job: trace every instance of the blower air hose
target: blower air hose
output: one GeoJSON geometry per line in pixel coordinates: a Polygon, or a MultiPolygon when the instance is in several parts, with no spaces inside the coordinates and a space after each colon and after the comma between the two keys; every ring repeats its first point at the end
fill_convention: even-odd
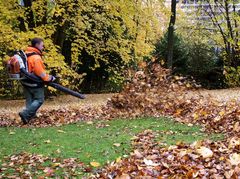
{"type": "MultiPolygon", "coordinates": [[[[63,86],[59,84],[52,82],[47,82],[46,85],[50,86],[58,90],[66,93],[79,98],[81,99],[85,99],[85,96],[84,95],[74,91],[63,86]]],[[[28,72],[24,69],[21,69],[21,71],[26,77],[27,78],[39,83],[43,83],[43,80],[42,82],[41,78],[38,77],[33,74],[32,74],[28,72]]]]}
{"type": "Polygon", "coordinates": [[[47,84],[47,85],[52,87],[58,90],[69,94],[73,96],[77,97],[81,99],[85,99],[85,96],[84,95],[69,89],[59,84],[51,82],[50,82],[48,83],[47,84]]]}

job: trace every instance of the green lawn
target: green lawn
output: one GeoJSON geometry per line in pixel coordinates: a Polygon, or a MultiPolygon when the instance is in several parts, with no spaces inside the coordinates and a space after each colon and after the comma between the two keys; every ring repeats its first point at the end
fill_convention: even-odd
{"type": "Polygon", "coordinates": [[[93,122],[93,124],[88,124],[84,122],[59,127],[39,128],[0,128],[0,160],[5,156],[22,152],[41,154],[48,156],[66,158],[77,157],[83,162],[87,164],[92,161],[96,161],[102,164],[106,163],[107,161],[111,161],[119,157],[130,153],[131,138],[136,134],[146,129],[151,129],[158,132],[158,140],[167,144],[173,144],[179,141],[188,142],[209,138],[214,139],[221,139],[221,136],[215,134],[210,136],[201,132],[200,127],[196,126],[190,127],[165,118],[139,118],[141,119],[127,120],[97,121],[93,122]],[[115,146],[116,143],[121,146],[115,146]]]}

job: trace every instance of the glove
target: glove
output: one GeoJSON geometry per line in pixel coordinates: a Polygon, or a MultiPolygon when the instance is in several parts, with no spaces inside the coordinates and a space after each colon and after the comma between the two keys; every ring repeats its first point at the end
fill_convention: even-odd
{"type": "Polygon", "coordinates": [[[51,80],[49,81],[53,82],[57,79],[53,76],[51,76],[51,80]]]}

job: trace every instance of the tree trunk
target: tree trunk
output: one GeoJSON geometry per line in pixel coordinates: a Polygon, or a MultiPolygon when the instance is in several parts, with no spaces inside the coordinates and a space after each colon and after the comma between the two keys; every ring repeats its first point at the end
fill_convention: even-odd
{"type": "Polygon", "coordinates": [[[25,31],[23,32],[27,31],[24,21],[24,18],[20,17],[18,17],[19,25],[20,32],[21,31],[25,31]]]}
{"type": "Polygon", "coordinates": [[[26,11],[27,21],[29,29],[33,29],[35,26],[34,15],[32,9],[31,10],[32,2],[34,0],[22,0],[24,1],[24,5],[26,9],[25,13],[26,11]]]}
{"type": "MultiPolygon", "coordinates": [[[[236,48],[238,46],[239,36],[239,32],[240,31],[236,30],[235,35],[236,42],[235,43],[236,48]]],[[[234,20],[235,29],[238,29],[239,25],[238,22],[240,22],[236,20],[236,17],[234,20]]],[[[234,2],[233,3],[233,12],[235,16],[238,12],[236,12],[236,6],[234,2]]]]}
{"type": "MultiPolygon", "coordinates": [[[[229,37],[231,41],[233,41],[237,38],[234,37],[234,32],[232,27],[229,9],[229,5],[228,0],[225,0],[224,3],[225,4],[226,18],[228,33],[228,39],[229,37]]],[[[239,63],[236,57],[235,48],[235,43],[233,43],[233,44],[229,42],[229,56],[231,63],[233,67],[237,68],[238,65],[239,67],[239,63]]]]}
{"type": "Polygon", "coordinates": [[[168,38],[167,55],[167,64],[168,68],[172,70],[173,62],[173,55],[174,39],[174,27],[176,19],[176,2],[177,4],[176,0],[172,0],[171,3],[171,14],[168,30],[168,38]]]}

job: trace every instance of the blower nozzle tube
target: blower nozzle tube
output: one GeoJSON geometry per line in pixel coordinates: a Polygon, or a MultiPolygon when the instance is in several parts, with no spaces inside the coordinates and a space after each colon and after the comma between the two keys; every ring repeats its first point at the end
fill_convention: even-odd
{"type": "MultiPolygon", "coordinates": [[[[85,99],[85,96],[84,95],[69,89],[59,84],[52,82],[47,82],[46,85],[50,86],[58,90],[66,93],[79,98],[81,99],[85,99]]],[[[27,78],[39,83],[43,82],[39,77],[35,76],[35,75],[28,72],[24,69],[22,67],[21,71],[26,77],[27,78]]]]}

